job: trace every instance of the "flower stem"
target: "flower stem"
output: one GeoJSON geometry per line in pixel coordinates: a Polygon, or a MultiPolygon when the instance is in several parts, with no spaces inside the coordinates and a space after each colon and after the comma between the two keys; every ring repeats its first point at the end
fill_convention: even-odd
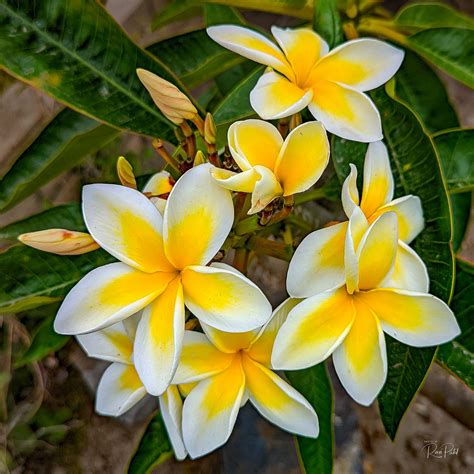
{"type": "Polygon", "coordinates": [[[315,200],[322,199],[327,197],[324,188],[315,188],[317,189],[312,189],[308,191],[295,195],[295,205],[303,204],[304,203],[315,200]]]}
{"type": "Polygon", "coordinates": [[[242,273],[245,274],[247,273],[247,267],[249,259],[249,251],[245,248],[236,248],[235,251],[233,262],[233,266],[242,273]]]}
{"type": "Polygon", "coordinates": [[[253,251],[258,254],[262,254],[283,260],[290,261],[293,253],[293,247],[282,242],[278,242],[261,237],[257,236],[252,236],[247,243],[247,248],[253,251]]]}
{"type": "Polygon", "coordinates": [[[368,33],[374,35],[378,35],[393,41],[402,45],[407,45],[406,36],[395,29],[396,28],[391,21],[381,19],[371,18],[369,17],[360,22],[358,26],[358,31],[361,33],[368,33]]]}

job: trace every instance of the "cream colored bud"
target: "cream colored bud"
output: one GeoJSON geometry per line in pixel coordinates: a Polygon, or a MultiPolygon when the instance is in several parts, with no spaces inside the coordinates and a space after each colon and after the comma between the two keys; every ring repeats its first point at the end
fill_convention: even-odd
{"type": "Polygon", "coordinates": [[[290,131],[302,124],[302,118],[300,113],[298,112],[297,112],[290,117],[289,125],[289,129],[290,131]]]}
{"type": "Polygon", "coordinates": [[[216,136],[217,132],[215,123],[212,114],[208,113],[207,113],[205,118],[204,127],[204,139],[207,143],[211,144],[215,144],[216,142],[216,136]]]}
{"type": "Polygon", "coordinates": [[[196,154],[194,159],[193,166],[195,167],[199,165],[203,164],[207,162],[207,160],[204,154],[201,150],[198,150],[196,154]]]}
{"type": "Polygon", "coordinates": [[[40,231],[22,234],[18,236],[18,240],[26,245],[39,250],[60,255],[78,255],[90,252],[99,248],[99,246],[89,234],[75,231],[71,231],[64,229],[47,229],[40,231]]]}
{"type": "Polygon", "coordinates": [[[120,181],[122,185],[130,188],[137,189],[137,185],[132,166],[123,156],[120,156],[117,161],[117,174],[120,181]]]}
{"type": "Polygon", "coordinates": [[[184,120],[193,120],[196,116],[198,112],[188,97],[173,84],[147,70],[141,69],[137,69],[136,71],[139,78],[150,94],[155,104],[168,119],[179,126],[184,120]]]}

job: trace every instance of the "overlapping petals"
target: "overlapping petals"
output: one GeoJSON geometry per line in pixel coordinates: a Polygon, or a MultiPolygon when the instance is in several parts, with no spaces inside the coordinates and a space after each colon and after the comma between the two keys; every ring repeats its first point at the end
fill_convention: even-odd
{"type": "Polygon", "coordinates": [[[303,436],[316,437],[319,431],[317,417],[311,405],[293,388],[271,370],[269,363],[274,340],[277,332],[292,307],[297,303],[293,300],[288,300],[275,311],[268,324],[260,330],[243,333],[227,333],[208,326],[204,325],[205,334],[186,332],[181,361],[173,381],[176,385],[197,382],[188,394],[183,406],[183,436],[186,448],[192,458],[203,456],[225,443],[231,434],[240,408],[248,399],[263,416],[284,429],[303,436]]]}
{"type": "Polygon", "coordinates": [[[293,129],[284,141],[276,128],[272,124],[258,120],[245,120],[231,125],[228,132],[228,140],[231,153],[235,161],[243,172],[237,173],[217,168],[212,169],[212,176],[219,184],[229,190],[252,193],[252,204],[248,214],[259,212],[275,199],[280,196],[288,196],[305,191],[317,182],[327,165],[329,157],[329,145],[324,127],[318,122],[308,122],[293,129]]]}
{"type": "Polygon", "coordinates": [[[232,25],[221,25],[207,28],[208,35],[221,45],[243,56],[272,68],[274,70],[265,72],[257,83],[250,96],[252,108],[263,118],[268,120],[286,117],[302,110],[307,106],[315,118],[323,123],[328,131],[344,138],[364,142],[372,142],[382,139],[382,134],[380,116],[374,104],[364,92],[376,88],[388,81],[396,72],[400,66],[404,55],[403,51],[379,40],[364,38],[349,41],[337,47],[330,52],[326,42],[314,32],[308,28],[286,29],[272,27],[272,33],[278,46],[261,34],[243,27],[232,25]]]}
{"type": "MultiPolygon", "coordinates": [[[[138,326],[134,347],[135,365],[141,380],[150,394],[159,395],[166,391],[178,364],[184,332],[184,310],[185,304],[208,325],[227,330],[244,332],[261,326],[270,318],[271,306],[263,293],[249,280],[238,271],[230,271],[225,266],[211,267],[206,266],[222,246],[233,224],[233,205],[230,193],[218,185],[210,175],[210,165],[200,165],[184,175],[171,190],[163,216],[148,198],[136,190],[114,185],[87,185],[84,190],[83,211],[89,232],[100,245],[121,261],[95,269],[83,278],[68,294],[57,315],[55,327],[58,332],[69,334],[80,334],[98,330],[122,320],[143,309],[143,315],[138,326]]],[[[148,185],[150,189],[160,186],[163,176],[148,185]]]]}
{"type": "MultiPolygon", "coordinates": [[[[332,289],[322,290],[310,296],[311,291],[316,291],[325,286],[323,282],[338,283],[332,279],[329,266],[322,275],[323,283],[318,280],[318,267],[314,266],[311,276],[311,266],[315,260],[320,264],[329,238],[320,242],[315,233],[301,244],[308,260],[300,269],[298,263],[303,261],[301,255],[295,254],[296,263],[290,262],[289,278],[297,279],[297,283],[292,282],[290,296],[298,287],[298,282],[306,282],[297,296],[309,296],[291,310],[276,337],[272,354],[272,366],[277,369],[300,369],[317,364],[332,354],[336,371],[345,389],[360,404],[369,405],[379,393],[386,379],[387,369],[385,342],[383,331],[404,343],[418,347],[433,346],[447,342],[457,336],[460,330],[452,311],[444,302],[427,293],[428,281],[426,270],[418,256],[404,243],[398,240],[398,215],[392,211],[382,213],[370,224],[359,206],[355,204],[345,233],[343,249],[343,263],[336,259],[337,267],[343,269],[344,282],[332,289]],[[395,284],[412,287],[411,290],[394,288],[395,284]]],[[[379,199],[390,200],[391,196],[389,190],[379,194],[379,199]]],[[[352,190],[352,197],[357,194],[352,190]]]]}

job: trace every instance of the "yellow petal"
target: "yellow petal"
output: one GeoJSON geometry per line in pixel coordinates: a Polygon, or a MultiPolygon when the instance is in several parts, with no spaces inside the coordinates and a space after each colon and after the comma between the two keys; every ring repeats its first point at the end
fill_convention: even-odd
{"type": "Polygon", "coordinates": [[[162,217],[156,208],[143,194],[136,190],[122,186],[110,184],[94,184],[83,187],[83,209],[84,219],[89,231],[96,242],[109,253],[123,262],[145,272],[170,271],[175,270],[164,254],[162,230],[162,217]]]}
{"type": "Polygon", "coordinates": [[[220,265],[219,267],[189,266],[182,273],[182,278],[186,306],[204,323],[223,331],[232,332],[244,332],[252,330],[265,324],[271,315],[271,306],[262,291],[252,282],[247,278],[233,269],[229,270],[220,265]]]}
{"type": "Polygon", "coordinates": [[[304,90],[284,77],[272,71],[265,73],[258,81],[256,85],[250,94],[250,102],[253,108],[262,119],[269,120],[277,119],[287,117],[300,111],[306,107],[311,101],[313,94],[311,89],[304,90]]]}
{"type": "Polygon", "coordinates": [[[402,241],[399,240],[393,271],[380,283],[380,287],[403,289],[418,292],[428,293],[429,289],[429,275],[425,264],[415,251],[402,241]]]}
{"type": "Polygon", "coordinates": [[[289,79],[294,79],[295,75],[283,53],[274,43],[261,34],[244,27],[233,25],[220,25],[207,28],[207,33],[211,38],[222,46],[234,52],[254,61],[271,67],[286,75],[289,79]]]}
{"type": "Polygon", "coordinates": [[[250,193],[252,192],[258,179],[260,179],[260,175],[252,168],[240,173],[236,173],[228,170],[214,167],[211,172],[212,176],[220,186],[232,191],[250,193]]]}
{"type": "Polygon", "coordinates": [[[161,395],[168,387],[173,377],[177,367],[182,347],[185,320],[184,311],[183,289],[179,277],[176,277],[158,298],[144,310],[137,329],[134,345],[134,363],[140,377],[148,392],[153,395],[161,395]]]}
{"type": "Polygon", "coordinates": [[[388,203],[392,200],[394,191],[394,183],[387,150],[382,141],[369,144],[366,155],[364,165],[364,179],[361,203],[360,206],[368,220],[375,211],[380,207],[388,203]]]}
{"type": "Polygon", "coordinates": [[[244,355],[242,360],[246,381],[246,388],[249,394],[250,400],[262,416],[283,429],[296,434],[314,438],[318,436],[319,428],[317,416],[314,410],[307,400],[297,391],[273,372],[259,363],[244,355]]]}
{"type": "Polygon", "coordinates": [[[287,196],[307,190],[317,182],[328,164],[330,148],[325,129],[320,122],[307,122],[293,129],[287,137],[282,148],[275,167],[275,173],[279,181],[283,188],[284,196],[287,196]]]}
{"type": "Polygon", "coordinates": [[[160,171],[162,172],[155,173],[148,181],[143,190],[144,193],[149,193],[156,196],[162,195],[171,192],[173,186],[173,182],[171,175],[166,171],[160,171]]]}
{"type": "Polygon", "coordinates": [[[106,369],[102,376],[97,389],[96,404],[96,410],[99,414],[109,416],[120,416],[131,408],[143,398],[146,394],[146,390],[142,384],[133,365],[128,365],[115,362],[106,369]]]}
{"type": "Polygon", "coordinates": [[[190,331],[185,331],[184,340],[179,364],[173,380],[173,384],[186,384],[198,381],[204,379],[221,372],[228,368],[235,355],[222,352],[214,346],[204,334],[190,331]]]}
{"type": "Polygon", "coordinates": [[[377,319],[367,306],[361,302],[355,297],[354,302],[356,309],[356,316],[349,332],[342,343],[335,351],[333,355],[333,360],[336,371],[342,384],[351,397],[357,402],[366,406],[370,405],[379,393],[385,382],[387,371],[386,351],[384,335],[377,319]]]}
{"type": "Polygon", "coordinates": [[[185,173],[178,181],[171,192],[166,205],[163,228],[165,252],[169,259],[177,268],[182,269],[188,265],[197,264],[207,264],[219,250],[224,242],[232,226],[234,218],[234,209],[231,194],[216,183],[210,173],[211,165],[205,164],[193,168],[185,173]]]}
{"type": "Polygon", "coordinates": [[[251,204],[248,214],[253,214],[261,211],[262,210],[275,199],[283,194],[283,191],[281,186],[272,170],[271,170],[263,166],[256,165],[253,170],[259,175],[259,179],[256,181],[254,189],[252,193],[251,204]]]}
{"type": "Polygon", "coordinates": [[[316,364],[326,359],[342,341],[350,328],[354,317],[354,309],[351,298],[344,287],[336,290],[327,291],[307,299],[300,303],[292,309],[279,331],[275,340],[272,355],[272,365],[275,369],[292,370],[305,368],[316,364]]]}
{"type": "Polygon", "coordinates": [[[92,270],[75,285],[65,298],[56,316],[55,325],[56,332],[63,334],[80,334],[98,330],[124,319],[132,315],[146,306],[164,291],[169,282],[175,277],[176,273],[169,273],[159,272],[151,274],[138,271],[122,263],[113,263],[92,270]]]}
{"type": "Polygon", "coordinates": [[[350,173],[345,180],[342,187],[341,198],[343,207],[346,214],[349,219],[355,207],[359,205],[359,194],[357,186],[357,170],[356,165],[350,164],[350,173]]]}
{"type": "Polygon", "coordinates": [[[313,95],[311,103],[308,106],[310,111],[315,118],[323,123],[327,131],[346,139],[363,142],[371,142],[382,139],[382,132],[380,116],[378,110],[370,99],[362,93],[342,84],[337,84],[329,81],[319,80],[313,87],[313,95]]]}
{"type": "Polygon", "coordinates": [[[274,166],[283,143],[283,139],[280,134],[277,128],[270,123],[255,119],[247,119],[249,120],[235,122],[230,127],[228,133],[228,140],[231,153],[240,168],[244,171],[256,165],[261,165],[273,170],[274,166]]]}
{"type": "Polygon", "coordinates": [[[344,267],[344,244],[347,227],[347,221],[314,231],[306,237],[297,248],[290,263],[287,275],[287,290],[291,297],[302,298],[312,296],[323,291],[337,287],[343,284],[345,280],[344,267]]]}
{"type": "Polygon", "coordinates": [[[376,88],[388,81],[398,70],[403,60],[404,52],[382,41],[366,38],[361,38],[344,43],[333,50],[319,61],[313,69],[308,82],[313,83],[319,80],[324,80],[336,82],[351,86],[360,91],[366,91],[376,88]]]}
{"type": "Polygon", "coordinates": [[[404,290],[386,289],[378,289],[361,293],[358,297],[362,299],[380,319],[384,331],[403,343],[417,347],[435,346],[449,341],[460,334],[460,330],[452,311],[443,301],[429,294],[412,292],[404,290]]]}
{"type": "Polygon", "coordinates": [[[359,280],[358,287],[362,290],[366,290],[376,288],[385,277],[392,271],[395,261],[398,245],[398,227],[396,214],[388,212],[379,217],[370,227],[361,241],[357,252],[359,263],[359,280]]]}
{"type": "Polygon", "coordinates": [[[249,348],[254,340],[259,336],[259,329],[251,331],[235,333],[221,331],[201,322],[201,326],[210,341],[221,351],[227,353],[234,353],[240,350],[245,350],[249,348]]]}
{"type": "Polygon", "coordinates": [[[309,28],[298,28],[294,29],[290,28],[280,28],[273,25],[271,29],[273,35],[284,52],[286,57],[291,65],[296,77],[296,82],[301,85],[305,84],[313,67],[320,58],[328,53],[329,48],[327,44],[319,35],[309,28]]]}
{"type": "Polygon", "coordinates": [[[275,309],[269,322],[262,328],[254,339],[249,348],[248,351],[249,356],[254,360],[268,367],[271,365],[271,357],[274,341],[280,328],[285,321],[289,313],[301,300],[297,298],[288,298],[275,309]]]}
{"type": "Polygon", "coordinates": [[[122,321],[101,330],[90,333],[77,336],[78,341],[89,357],[91,357],[112,362],[119,362],[129,364],[133,348],[133,344],[128,334],[122,321]]]}
{"type": "Polygon", "coordinates": [[[234,356],[234,360],[226,370],[201,382],[193,389],[184,402],[183,415],[183,435],[186,447],[191,457],[196,458],[212,451],[226,442],[232,431],[239,411],[245,388],[245,377],[239,356],[234,356]]]}
{"type": "Polygon", "coordinates": [[[398,218],[399,234],[399,238],[406,243],[410,243],[424,228],[424,220],[421,200],[416,196],[408,195],[396,199],[381,207],[370,217],[369,221],[373,221],[380,215],[385,212],[391,211],[396,213],[398,218]]]}

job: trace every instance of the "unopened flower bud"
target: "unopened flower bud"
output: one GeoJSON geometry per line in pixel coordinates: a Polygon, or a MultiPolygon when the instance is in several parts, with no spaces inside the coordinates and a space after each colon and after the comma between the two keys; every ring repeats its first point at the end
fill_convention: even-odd
{"type": "Polygon", "coordinates": [[[83,232],[71,231],[64,229],[47,229],[40,231],[22,234],[18,236],[18,240],[24,244],[39,250],[60,255],[78,255],[90,252],[99,248],[99,246],[89,234],[83,232]]]}
{"type": "Polygon", "coordinates": [[[137,185],[132,166],[123,156],[120,156],[117,161],[117,174],[120,181],[122,185],[135,189],[137,189],[137,185]]]}
{"type": "Polygon", "coordinates": [[[137,69],[136,71],[139,78],[150,94],[155,104],[166,117],[176,125],[180,125],[185,120],[193,120],[197,114],[197,110],[188,97],[173,84],[147,70],[141,69],[137,69]]]}
{"type": "Polygon", "coordinates": [[[209,144],[215,144],[216,142],[216,136],[217,132],[215,123],[212,114],[208,113],[207,113],[205,118],[204,127],[204,140],[209,144]]]}
{"type": "Polygon", "coordinates": [[[206,158],[204,154],[201,150],[198,150],[196,154],[194,159],[193,166],[195,167],[199,165],[203,164],[207,162],[206,158]]]}

